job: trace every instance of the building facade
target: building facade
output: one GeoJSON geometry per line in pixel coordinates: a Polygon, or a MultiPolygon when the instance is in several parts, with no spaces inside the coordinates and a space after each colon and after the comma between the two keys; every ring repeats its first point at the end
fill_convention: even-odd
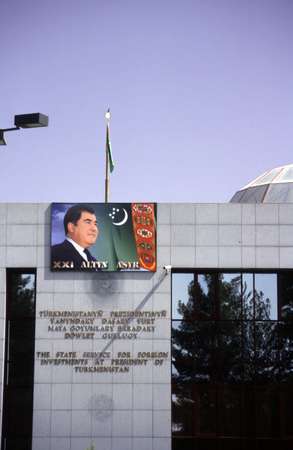
{"type": "Polygon", "coordinates": [[[293,283],[293,204],[157,204],[157,272],[85,273],[55,273],[50,270],[50,204],[0,204],[0,258],[1,334],[2,450],[82,450],[91,449],[99,450],[244,449],[293,448],[293,434],[291,423],[293,356],[291,316],[293,283]]]}

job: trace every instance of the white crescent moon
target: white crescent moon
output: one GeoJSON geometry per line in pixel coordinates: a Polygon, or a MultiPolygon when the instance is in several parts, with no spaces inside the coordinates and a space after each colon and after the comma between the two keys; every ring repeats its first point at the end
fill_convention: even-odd
{"type": "Polygon", "coordinates": [[[123,209],[125,216],[120,222],[113,222],[113,225],[120,226],[124,225],[128,219],[128,215],[127,211],[123,208],[123,209]]]}

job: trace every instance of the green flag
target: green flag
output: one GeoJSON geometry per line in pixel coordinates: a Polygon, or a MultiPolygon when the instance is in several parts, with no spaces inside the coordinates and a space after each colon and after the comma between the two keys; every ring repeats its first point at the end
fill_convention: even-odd
{"type": "Polygon", "coordinates": [[[106,142],[106,149],[108,156],[110,172],[112,173],[114,169],[114,163],[112,155],[111,145],[110,138],[109,124],[107,124],[106,142]]]}

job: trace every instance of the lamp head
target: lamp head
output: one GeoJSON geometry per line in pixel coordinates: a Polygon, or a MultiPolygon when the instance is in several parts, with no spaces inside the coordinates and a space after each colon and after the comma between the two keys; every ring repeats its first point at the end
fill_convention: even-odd
{"type": "Polygon", "coordinates": [[[21,128],[28,128],[43,127],[47,127],[48,125],[48,116],[45,115],[40,113],[33,113],[31,114],[27,114],[15,115],[14,120],[15,126],[21,128]]]}

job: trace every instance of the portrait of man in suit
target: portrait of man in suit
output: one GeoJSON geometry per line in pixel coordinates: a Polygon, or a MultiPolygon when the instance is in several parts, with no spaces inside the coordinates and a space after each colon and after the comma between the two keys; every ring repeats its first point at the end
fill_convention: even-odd
{"type": "Polygon", "coordinates": [[[90,261],[97,261],[88,249],[88,248],[95,244],[99,234],[99,231],[95,212],[91,206],[84,204],[75,204],[66,211],[63,222],[66,239],[62,243],[51,246],[51,260],[53,267],[67,269],[73,269],[78,270],[87,266],[90,261]]]}

